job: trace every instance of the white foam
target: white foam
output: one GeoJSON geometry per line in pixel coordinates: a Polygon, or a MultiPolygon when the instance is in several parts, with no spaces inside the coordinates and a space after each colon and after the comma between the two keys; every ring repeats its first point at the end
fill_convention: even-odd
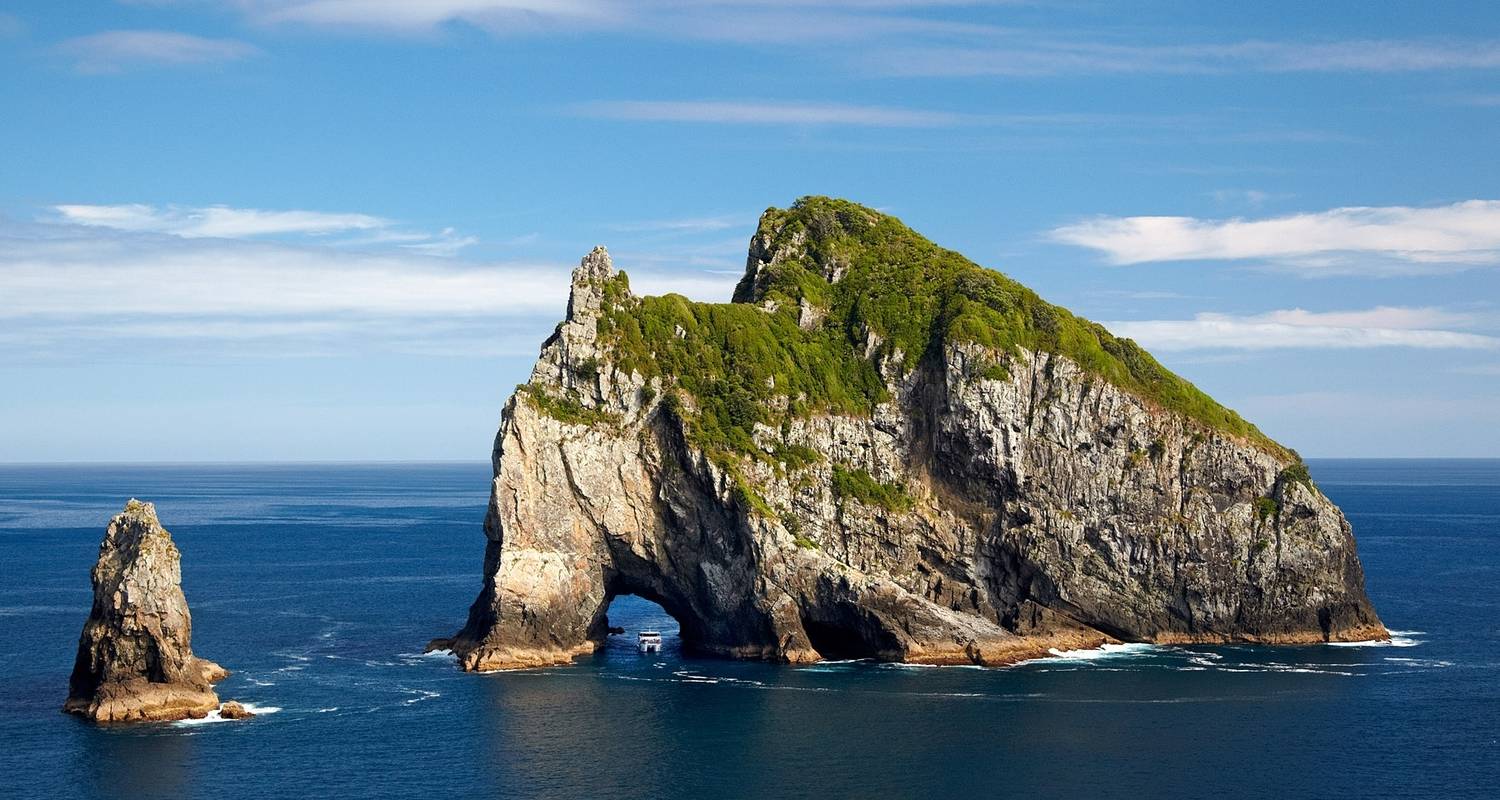
{"type": "Polygon", "coordinates": [[[1146,655],[1159,650],[1160,646],[1147,643],[1123,643],[1121,644],[1104,644],[1097,648],[1090,649],[1066,650],[1050,649],[1051,656],[1028,660],[1020,663],[1027,664],[1046,663],[1093,662],[1103,660],[1146,655]]]}
{"type": "Polygon", "coordinates": [[[1234,667],[1226,666],[1218,667],[1216,671],[1234,673],[1295,673],[1346,676],[1355,676],[1359,673],[1309,666],[1299,666],[1284,664],[1266,663],[1268,664],[1240,664],[1234,667]]]}
{"type": "Polygon", "coordinates": [[[414,696],[402,701],[403,704],[410,705],[428,700],[434,699],[443,696],[439,692],[422,689],[408,688],[402,687],[401,691],[414,696]]]}
{"type": "Polygon", "coordinates": [[[1387,640],[1372,640],[1349,642],[1328,642],[1327,646],[1340,647],[1395,647],[1402,648],[1420,645],[1424,641],[1413,637],[1426,633],[1421,631],[1406,631],[1390,630],[1391,638],[1387,640]]]}
{"type": "Polygon", "coordinates": [[[397,657],[406,658],[449,658],[454,656],[452,649],[436,649],[420,653],[399,653],[397,657]]]}
{"type": "MultiPolygon", "coordinates": [[[[187,719],[174,722],[174,726],[187,727],[215,723],[239,721],[221,717],[219,709],[215,709],[206,716],[198,719],[187,719]]],[[[263,706],[248,702],[240,702],[245,710],[256,716],[263,716],[279,712],[283,708],[272,706],[263,706]]]]}

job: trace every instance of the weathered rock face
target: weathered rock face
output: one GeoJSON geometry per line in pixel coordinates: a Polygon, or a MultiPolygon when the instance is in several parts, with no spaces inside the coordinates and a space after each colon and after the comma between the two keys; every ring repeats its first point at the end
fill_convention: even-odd
{"type": "Polygon", "coordinates": [[[153,505],[132,499],[108,526],[92,576],[94,593],[92,610],[81,635],[65,710],[102,723],[161,721],[203,717],[220,706],[211,684],[229,675],[221,666],[194,656],[191,650],[191,617],[180,583],[180,555],[168,532],[160,525],[153,505]]]}
{"type": "MultiPolygon", "coordinates": [[[[575,271],[567,318],[544,346],[529,382],[507,403],[495,447],[483,588],[462,631],[433,645],[453,648],[465,670],[520,668],[565,662],[603,644],[610,598],[628,592],[656,601],[680,622],[686,645],[716,655],[791,661],[859,657],[932,663],[1004,664],[1062,648],[1112,641],[1302,643],[1387,637],[1367,598],[1350,526],[1291,454],[1247,426],[1234,432],[1202,421],[1239,418],[1217,405],[1188,414],[1102,378],[1067,354],[1092,350],[982,344],[951,326],[911,357],[873,323],[854,321],[862,296],[829,301],[830,293],[881,256],[860,242],[805,214],[809,199],[790,212],[767,211],[732,307],[633,296],[600,247],[575,271]],[[743,379],[748,363],[750,314],[783,315],[790,330],[822,330],[806,349],[849,338],[877,381],[861,414],[809,406],[810,389],[762,392],[759,407],[724,417],[747,435],[735,446],[709,425],[718,384],[743,379]],[[724,352],[721,379],[693,383],[667,353],[698,338],[713,340],[695,354],[724,352]],[[796,263],[817,285],[794,299],[772,288],[796,263]],[[647,346],[628,356],[620,332],[638,324],[647,346]],[[650,316],[657,303],[688,309],[676,324],[650,316]]],[[[908,231],[887,218],[847,204],[860,229],[908,231]]],[[[1134,348],[1098,329],[1098,345],[1142,363],[1134,348]]],[[[1126,375],[1181,382],[1151,362],[1126,375]]],[[[803,348],[788,357],[815,373],[828,367],[803,348]]],[[[787,375],[756,375],[756,384],[786,385],[787,375]]]]}

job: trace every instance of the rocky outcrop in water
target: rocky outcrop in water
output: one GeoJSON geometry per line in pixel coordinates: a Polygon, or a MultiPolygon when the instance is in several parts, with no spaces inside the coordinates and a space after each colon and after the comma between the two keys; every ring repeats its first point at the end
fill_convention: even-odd
{"type": "Polygon", "coordinates": [[[244,707],[241,703],[234,701],[225,701],[219,709],[219,714],[222,719],[233,720],[237,720],[253,718],[255,714],[244,707]]]}
{"type": "Polygon", "coordinates": [[[81,634],[65,710],[101,723],[164,721],[203,717],[220,706],[212,685],[229,674],[222,667],[192,654],[190,613],[181,586],[179,551],[157,518],[154,505],[133,499],[109,523],[92,576],[94,596],[92,610],[81,634]]]}
{"type": "Polygon", "coordinates": [[[564,663],[603,644],[610,598],[629,593],[655,600],[679,621],[686,646],[709,654],[796,662],[845,656],[928,663],[1005,664],[1061,648],[1091,647],[1108,641],[1305,643],[1387,637],[1367,597],[1350,527],[1294,455],[1123,340],[1042,300],[1020,285],[927,242],[892,218],[843,201],[811,198],[763,216],[734,304],[697,304],[677,296],[637,297],[600,247],[575,270],[566,319],[544,345],[531,377],[506,404],[494,451],[483,587],[461,632],[432,646],[452,649],[468,671],[564,663]]]}

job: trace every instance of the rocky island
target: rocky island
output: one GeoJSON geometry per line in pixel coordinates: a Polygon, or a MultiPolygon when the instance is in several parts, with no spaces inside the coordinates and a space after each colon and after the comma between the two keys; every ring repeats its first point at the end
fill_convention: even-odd
{"type": "Polygon", "coordinates": [[[680,622],[685,646],[707,654],[794,662],[853,657],[928,663],[1006,664],[1061,649],[1119,641],[1167,643],[1300,643],[1387,638],[1366,594],[1351,528],[1337,507],[1320,492],[1298,456],[1161,365],[1133,342],[1044,301],[1024,286],[928,241],[892,217],[846,201],[811,197],[765,213],[751,242],[747,267],[730,304],[697,303],[677,295],[637,297],[600,247],[574,271],[566,318],[545,343],[529,380],[508,400],[495,444],[483,586],[462,631],[431,646],[452,649],[465,670],[524,668],[566,662],[603,644],[611,598],[632,593],[655,601],[680,622]]]}
{"type": "Polygon", "coordinates": [[[81,636],[64,710],[100,723],[144,722],[202,718],[221,707],[212,685],[230,674],[223,667],[192,654],[190,613],[181,587],[180,552],[158,520],[154,505],[131,499],[109,524],[92,573],[93,605],[81,636]]]}

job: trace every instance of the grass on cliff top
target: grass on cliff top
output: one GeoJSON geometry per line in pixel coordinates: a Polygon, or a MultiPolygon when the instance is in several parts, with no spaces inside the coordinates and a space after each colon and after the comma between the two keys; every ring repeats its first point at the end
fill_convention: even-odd
{"type": "Polygon", "coordinates": [[[781,258],[758,273],[746,272],[729,304],[695,303],[677,294],[626,300],[628,280],[622,272],[606,290],[605,313],[598,325],[622,368],[665,378],[693,396],[700,412],[692,419],[694,436],[707,449],[752,453],[753,423],[776,424],[778,400],[792,416],[820,412],[864,414],[889,397],[874,364],[899,350],[907,371],[951,342],[974,342],[991,349],[1000,361],[985,374],[1002,377],[1006,355],[1020,349],[1064,355],[1091,373],[1159,407],[1252,443],[1283,459],[1293,456],[1249,423],[1161,365],[1133,341],[1115,337],[1103,327],[1042,300],[1035,292],[998,272],[978,266],[956,252],[939,247],[894,218],[848,201],[806,196],[787,209],[771,209],[764,213],[755,237],[781,258]],[[809,331],[798,326],[799,302],[823,309],[823,320],[809,331]],[[879,337],[879,346],[866,358],[869,332],[879,337]],[[772,313],[761,308],[768,299],[777,305],[772,313]]]}

